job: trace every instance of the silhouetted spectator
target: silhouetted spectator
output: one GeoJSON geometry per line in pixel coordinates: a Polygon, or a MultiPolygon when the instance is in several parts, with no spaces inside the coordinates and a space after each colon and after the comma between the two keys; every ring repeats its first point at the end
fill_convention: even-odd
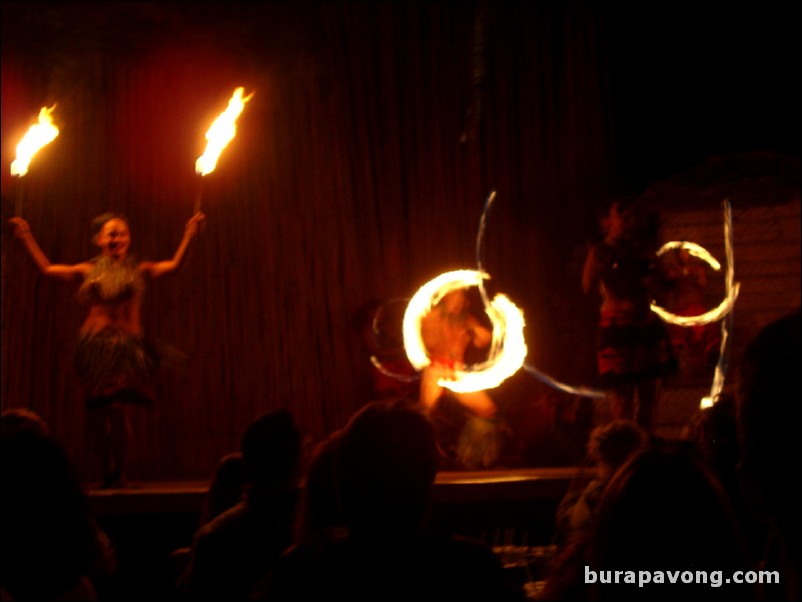
{"type": "Polygon", "coordinates": [[[432,534],[426,528],[438,458],[433,426],[419,409],[408,402],[370,403],[354,416],[342,433],[337,444],[335,461],[336,481],[347,532],[322,541],[303,542],[288,551],[276,565],[257,599],[266,601],[339,599],[346,600],[524,600],[523,590],[509,582],[498,557],[486,546],[476,541],[432,534]]]}
{"type": "Polygon", "coordinates": [[[208,600],[233,602],[249,599],[251,591],[257,579],[266,573],[286,548],[292,544],[299,493],[299,478],[301,455],[301,437],[291,412],[277,409],[258,418],[246,428],[241,440],[241,447],[248,484],[242,501],[199,529],[194,538],[188,572],[186,597],[191,600],[208,600]]]}
{"type": "Polygon", "coordinates": [[[691,444],[714,474],[732,501],[746,541],[750,561],[756,562],[763,552],[762,546],[765,538],[765,527],[762,520],[757,519],[746,501],[738,472],[738,465],[740,461],[740,447],[738,441],[735,400],[733,395],[723,392],[713,405],[698,410],[692,417],[683,433],[685,439],[691,444]]]}
{"type": "Polygon", "coordinates": [[[544,587],[537,600],[584,601],[588,595],[584,581],[584,567],[589,564],[590,539],[595,525],[598,504],[612,476],[629,459],[649,444],[649,434],[633,420],[620,419],[594,428],[587,441],[587,460],[593,464],[593,476],[589,482],[577,479],[576,483],[588,482],[583,488],[577,488],[573,483],[561,501],[557,511],[554,542],[557,547],[556,552],[548,564],[544,587]]]}
{"type": "Polygon", "coordinates": [[[325,537],[332,534],[332,531],[344,527],[335,478],[335,468],[336,448],[341,433],[336,432],[316,445],[312,453],[306,472],[302,491],[296,540],[300,541],[320,536],[325,537]]]}
{"type": "Polygon", "coordinates": [[[633,420],[620,419],[597,427],[592,431],[588,443],[588,460],[594,464],[595,475],[587,485],[579,491],[568,491],[558,507],[555,544],[561,547],[574,537],[584,535],[593,525],[598,502],[608,482],[617,469],[621,466],[634,454],[647,444],[650,435],[633,420]]]}
{"type": "Polygon", "coordinates": [[[2,415],[2,477],[3,507],[0,537],[2,548],[2,582],[3,600],[26,601],[78,600],[89,601],[99,599],[95,580],[109,578],[116,569],[115,557],[108,539],[98,526],[93,516],[87,499],[63,446],[51,436],[47,424],[35,413],[22,409],[5,410],[2,415]]]}
{"type": "MultiPolygon", "coordinates": [[[[236,505],[242,500],[246,483],[246,477],[242,452],[232,452],[222,457],[216,466],[200,514],[198,528],[202,527],[210,522],[218,516],[236,505]]],[[[191,551],[191,547],[185,546],[174,550],[170,555],[171,569],[175,579],[175,587],[179,597],[184,595],[187,585],[186,581],[191,551]]]]}
{"type": "Polygon", "coordinates": [[[595,529],[591,539],[589,571],[598,578],[589,586],[598,600],[676,600],[681,597],[709,600],[753,600],[752,586],[727,581],[735,572],[749,570],[745,548],[731,503],[715,477],[698,457],[684,446],[660,441],[637,454],[617,471],[609,483],[599,503],[595,529]],[[638,582],[626,583],[623,572],[616,583],[604,582],[614,577],[614,571],[649,572],[650,581],[640,586],[638,582]],[[667,575],[668,571],[691,574],[691,581],[671,583],[667,575]],[[664,583],[656,583],[657,571],[663,575],[664,583]],[[716,586],[713,581],[717,574],[722,578],[716,586]],[[700,582],[700,574],[705,575],[707,582],[700,582]]]}
{"type": "Polygon", "coordinates": [[[246,487],[246,473],[244,460],[241,452],[232,452],[222,457],[216,466],[200,516],[201,526],[211,521],[224,512],[233,507],[241,501],[246,487]]]}
{"type": "Polygon", "coordinates": [[[763,557],[763,568],[779,572],[780,584],[767,586],[760,592],[763,600],[788,602],[801,599],[800,568],[802,564],[802,536],[801,517],[802,500],[796,476],[797,463],[802,455],[802,438],[799,433],[800,411],[798,397],[800,360],[800,309],[766,326],[748,345],[739,368],[736,393],[738,429],[741,446],[741,473],[745,490],[752,500],[757,513],[767,521],[770,535],[763,557]]]}
{"type": "Polygon", "coordinates": [[[51,433],[50,428],[40,415],[26,408],[11,408],[2,412],[2,435],[17,435],[24,432],[29,432],[40,435],[44,437],[50,437],[51,433]]]}

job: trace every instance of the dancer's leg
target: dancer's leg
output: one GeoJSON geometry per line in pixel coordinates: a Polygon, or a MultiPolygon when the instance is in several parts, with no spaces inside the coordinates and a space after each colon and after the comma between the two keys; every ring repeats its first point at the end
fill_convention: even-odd
{"type": "Polygon", "coordinates": [[[464,406],[470,410],[478,417],[484,419],[493,419],[497,413],[497,406],[489,395],[484,391],[475,391],[477,392],[459,393],[452,393],[457,400],[464,406]]]}
{"type": "Polygon", "coordinates": [[[126,404],[108,402],[89,411],[89,423],[94,441],[95,451],[100,462],[102,487],[106,488],[123,486],[124,482],[124,475],[130,427],[126,404]]]}

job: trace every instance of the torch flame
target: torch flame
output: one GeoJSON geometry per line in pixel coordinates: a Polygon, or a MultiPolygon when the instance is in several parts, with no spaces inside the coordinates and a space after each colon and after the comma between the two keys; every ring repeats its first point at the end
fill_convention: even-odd
{"type": "Polygon", "coordinates": [[[43,107],[40,111],[38,118],[38,123],[31,126],[16,148],[17,157],[11,164],[10,169],[11,175],[21,177],[25,175],[28,171],[29,164],[33,157],[42,147],[51,142],[58,136],[59,132],[58,128],[53,124],[51,114],[56,105],[50,108],[43,107]]]}
{"type": "Polygon", "coordinates": [[[197,174],[204,176],[214,171],[221,153],[224,149],[236,135],[236,122],[245,105],[252,98],[253,92],[243,99],[244,87],[237,87],[233,94],[226,109],[214,121],[206,133],[207,146],[203,155],[197,159],[195,169],[197,174]]]}

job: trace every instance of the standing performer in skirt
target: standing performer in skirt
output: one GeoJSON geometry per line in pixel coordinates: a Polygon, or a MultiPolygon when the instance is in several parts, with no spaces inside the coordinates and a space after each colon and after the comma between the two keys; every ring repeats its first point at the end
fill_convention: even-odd
{"type": "Polygon", "coordinates": [[[10,220],[16,235],[22,242],[38,268],[44,275],[69,282],[81,281],[77,299],[88,306],[88,314],[80,330],[75,359],[75,367],[85,394],[86,404],[97,439],[100,455],[103,487],[118,487],[124,484],[124,472],[129,426],[127,408],[132,403],[153,405],[153,379],[160,362],[160,355],[156,347],[143,335],[140,312],[146,281],[174,272],[182,264],[189,246],[205,216],[198,211],[187,222],[182,239],[173,257],[163,261],[139,261],[129,253],[131,238],[128,220],[118,213],[105,213],[92,221],[93,242],[100,248],[100,254],[91,260],[76,264],[53,264],[45,255],[34,238],[26,221],[18,216],[10,220]]]}
{"type": "Polygon", "coordinates": [[[584,292],[589,295],[596,286],[601,296],[597,356],[599,375],[602,387],[608,390],[612,401],[612,419],[631,419],[650,432],[654,425],[661,379],[676,370],[677,364],[666,328],[662,321],[650,308],[653,293],[662,276],[657,272],[651,236],[641,229],[632,202],[628,199],[613,201],[606,216],[602,221],[605,238],[589,250],[584,267],[582,283],[584,292]]]}

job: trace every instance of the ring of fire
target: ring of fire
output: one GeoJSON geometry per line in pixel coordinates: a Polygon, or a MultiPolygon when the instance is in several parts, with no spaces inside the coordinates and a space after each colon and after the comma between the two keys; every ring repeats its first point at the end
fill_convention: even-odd
{"type": "MultiPolygon", "coordinates": [[[[464,393],[494,388],[511,376],[523,365],[527,351],[523,333],[524,322],[522,311],[503,295],[499,294],[484,308],[492,324],[492,339],[487,360],[464,370],[456,370],[453,380],[441,379],[438,384],[455,392],[464,393]]],[[[408,359],[415,369],[421,371],[431,363],[422,339],[420,326],[423,316],[449,292],[463,288],[482,285],[484,279],[489,277],[486,273],[474,270],[457,270],[441,274],[422,286],[409,301],[403,320],[403,332],[404,344],[408,359]]]]}
{"type": "MultiPolygon", "coordinates": [[[[662,320],[675,325],[688,327],[708,324],[719,320],[731,310],[737,298],[739,290],[738,282],[727,289],[725,299],[717,307],[697,316],[680,316],[672,313],[660,306],[654,301],[651,305],[651,310],[657,314],[662,320]]],[[[664,244],[657,252],[657,257],[671,250],[680,249],[685,249],[692,255],[704,261],[713,269],[717,271],[721,269],[720,263],[705,249],[698,244],[684,241],[674,241],[664,244]]]]}

